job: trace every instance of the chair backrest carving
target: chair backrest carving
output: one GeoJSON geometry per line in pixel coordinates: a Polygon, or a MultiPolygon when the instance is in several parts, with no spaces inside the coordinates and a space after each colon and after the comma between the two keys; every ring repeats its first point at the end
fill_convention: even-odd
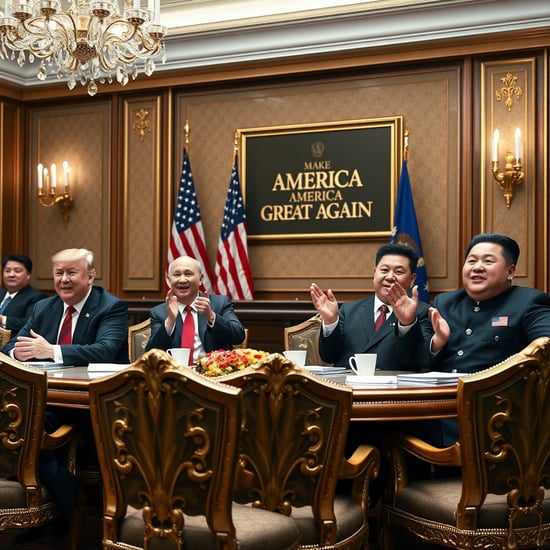
{"type": "Polygon", "coordinates": [[[235,532],[231,517],[231,505],[241,420],[241,403],[238,389],[228,387],[180,367],[163,350],[151,350],[140,357],[130,367],[108,378],[90,382],[90,407],[100,466],[104,482],[104,516],[111,517],[109,538],[116,541],[117,523],[125,514],[128,506],[141,510],[144,523],[144,548],[154,538],[168,539],[180,549],[184,546],[182,530],[185,522],[184,514],[192,516],[203,515],[218,540],[235,540],[235,532]]]}
{"type": "Polygon", "coordinates": [[[128,350],[130,362],[133,362],[145,352],[145,349],[151,333],[151,319],[147,319],[139,323],[129,326],[128,331],[128,350]]]}
{"type": "Polygon", "coordinates": [[[27,368],[4,354],[0,354],[0,478],[17,478],[25,489],[27,494],[27,506],[36,508],[40,503],[40,491],[37,468],[44,425],[47,389],[47,379],[45,371],[27,368]]]}
{"type": "Polygon", "coordinates": [[[510,542],[515,538],[514,528],[519,527],[524,516],[532,516],[541,523],[544,489],[550,489],[550,338],[538,338],[522,351],[490,369],[459,380],[458,391],[459,429],[463,474],[463,491],[458,510],[457,525],[474,530],[478,520],[479,508],[488,494],[506,494],[509,508],[508,535],[510,542]]]}
{"type": "Polygon", "coordinates": [[[327,363],[322,360],[319,354],[319,336],[322,325],[322,319],[317,313],[316,315],[299,324],[284,328],[284,342],[285,350],[297,349],[295,350],[304,349],[307,351],[306,358],[306,365],[315,365],[324,366],[331,365],[331,363],[327,363]]]}
{"type": "Polygon", "coordinates": [[[244,503],[251,502],[254,506],[291,515],[294,507],[311,506],[319,527],[321,541],[334,540],[335,522],[333,503],[338,475],[345,456],[345,446],[352,405],[352,389],[331,383],[295,366],[292,362],[279,354],[272,354],[256,365],[224,377],[222,382],[241,388],[244,410],[239,479],[242,484],[236,493],[236,501],[244,503]]]}

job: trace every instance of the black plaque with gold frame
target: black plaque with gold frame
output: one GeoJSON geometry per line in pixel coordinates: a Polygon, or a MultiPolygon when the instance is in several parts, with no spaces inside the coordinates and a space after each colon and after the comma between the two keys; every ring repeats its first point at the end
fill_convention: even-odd
{"type": "Polygon", "coordinates": [[[273,127],[239,129],[240,143],[240,172],[247,219],[248,237],[250,241],[265,240],[269,241],[326,239],[389,238],[393,222],[393,213],[402,156],[403,120],[401,116],[383,118],[273,127]]]}

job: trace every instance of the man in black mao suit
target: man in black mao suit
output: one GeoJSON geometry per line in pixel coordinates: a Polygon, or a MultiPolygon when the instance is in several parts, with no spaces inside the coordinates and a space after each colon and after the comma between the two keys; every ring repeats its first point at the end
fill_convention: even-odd
{"type": "MultiPolygon", "coordinates": [[[[423,341],[419,356],[421,366],[426,369],[449,372],[470,373],[485,369],[520,351],[533,340],[542,336],[550,336],[550,297],[545,293],[531,288],[516,286],[512,283],[520,251],[516,241],[507,236],[498,234],[481,234],[474,237],[468,246],[462,272],[463,285],[462,289],[439,294],[434,301],[430,313],[433,330],[423,341]]],[[[456,442],[458,434],[456,422],[446,421],[441,424],[443,428],[441,442],[438,437],[432,437],[434,444],[447,445],[456,442]]]]}
{"type": "Polygon", "coordinates": [[[168,272],[171,287],[166,296],[165,303],[160,304],[151,309],[151,335],[146,347],[147,350],[154,348],[165,349],[182,347],[182,330],[184,319],[188,314],[194,317],[195,337],[190,364],[204,353],[220,349],[229,349],[245,340],[245,330],[234,311],[232,302],[227,296],[217,295],[207,295],[199,291],[203,278],[199,262],[190,256],[181,256],[170,264],[168,272]],[[190,312],[185,311],[186,306],[192,307],[190,312]]]}
{"type": "MultiPolygon", "coordinates": [[[[92,285],[96,274],[93,262],[93,253],[85,249],[68,249],[55,254],[52,259],[54,285],[57,295],[37,302],[29,319],[16,336],[5,346],[4,351],[20,361],[52,361],[69,365],[86,365],[90,362],[128,363],[127,348],[127,304],[100,287],[92,285]],[[63,332],[67,333],[68,342],[62,337],[63,332]]],[[[78,485],[75,477],[59,465],[55,454],[42,452],[38,469],[40,478],[63,510],[67,518],[71,518],[76,506],[78,485]]],[[[48,410],[46,414],[46,431],[54,431],[61,423],[56,414],[48,410]]]]}
{"type": "Polygon", "coordinates": [[[3,287],[0,291],[0,322],[1,326],[10,330],[14,333],[21,329],[29,317],[36,302],[46,297],[46,294],[36,289],[30,285],[30,280],[32,272],[32,260],[27,256],[19,254],[11,254],[4,257],[2,261],[2,273],[3,287]],[[8,301],[4,306],[4,300],[8,301]]]}
{"type": "Polygon", "coordinates": [[[346,303],[339,307],[335,297],[330,288],[325,294],[314,282],[310,289],[313,304],[323,319],[323,324],[319,341],[319,352],[323,360],[336,366],[349,367],[349,358],[356,353],[377,353],[377,370],[413,370],[418,369],[414,353],[419,338],[422,338],[422,331],[429,331],[428,304],[418,301],[418,293],[414,285],[416,268],[418,259],[413,249],[405,245],[389,244],[380,248],[377,253],[373,278],[374,294],[366,298],[346,303]],[[375,320],[382,304],[388,308],[387,318],[379,330],[375,332],[375,320]],[[412,298],[407,295],[412,288],[412,298]]]}

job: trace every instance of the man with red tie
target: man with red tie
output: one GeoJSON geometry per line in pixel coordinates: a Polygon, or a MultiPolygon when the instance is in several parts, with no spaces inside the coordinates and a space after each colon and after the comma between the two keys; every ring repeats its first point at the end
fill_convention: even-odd
{"type": "MultiPolygon", "coordinates": [[[[52,256],[53,278],[56,295],[37,302],[27,322],[2,350],[20,361],[51,361],[68,365],[87,365],[92,362],[128,364],[127,338],[128,316],[127,304],[101,287],[93,284],[96,273],[93,253],[86,249],[65,249],[52,256]]],[[[64,513],[66,520],[77,521],[73,515],[77,510],[78,483],[75,476],[60,465],[54,453],[42,451],[39,463],[39,478],[54,497],[64,513]]],[[[52,433],[63,423],[56,412],[46,410],[45,430],[52,433]]],[[[64,533],[68,532],[66,522],[62,522],[64,533]]],[[[75,420],[73,411],[70,420],[75,420]]]]}
{"type": "Polygon", "coordinates": [[[330,289],[325,293],[316,283],[311,283],[310,292],[313,304],[323,320],[319,342],[319,352],[323,361],[342,367],[348,367],[349,358],[356,353],[377,353],[377,370],[409,370],[418,368],[415,358],[416,343],[422,334],[428,334],[431,326],[428,314],[428,304],[418,301],[418,293],[414,286],[416,269],[418,258],[413,249],[405,245],[387,244],[377,251],[373,280],[374,294],[362,299],[346,303],[340,307],[333,293],[330,289]],[[412,297],[408,294],[412,288],[412,297]]]}
{"type": "Polygon", "coordinates": [[[205,353],[220,349],[229,349],[245,340],[245,330],[234,311],[232,302],[227,296],[208,294],[199,291],[203,281],[203,275],[198,260],[188,256],[180,256],[169,265],[168,274],[171,287],[166,296],[165,302],[152,308],[150,313],[151,323],[151,335],[146,347],[147,351],[153,348],[164,349],[184,347],[191,350],[189,364],[205,353]]]}
{"type": "Polygon", "coordinates": [[[128,319],[127,304],[101,287],[93,284],[96,275],[93,252],[85,249],[68,249],[57,253],[52,257],[53,277],[56,295],[38,302],[27,322],[5,347],[4,352],[23,362],[42,360],[77,366],[85,366],[91,363],[128,363],[127,335],[128,319]]]}

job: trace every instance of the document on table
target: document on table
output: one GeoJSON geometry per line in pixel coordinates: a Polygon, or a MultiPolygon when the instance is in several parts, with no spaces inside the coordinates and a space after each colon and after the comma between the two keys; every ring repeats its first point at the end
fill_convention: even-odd
{"type": "Polygon", "coordinates": [[[88,366],[88,374],[89,378],[100,378],[120,371],[130,366],[130,364],[124,364],[102,363],[90,363],[88,366]]]}
{"type": "Polygon", "coordinates": [[[40,362],[39,361],[24,362],[24,365],[45,370],[55,370],[72,367],[72,365],[65,365],[61,363],[48,362],[44,361],[40,362]]]}
{"type": "Polygon", "coordinates": [[[431,386],[454,385],[458,383],[458,378],[467,376],[467,373],[446,372],[429,371],[431,372],[399,374],[397,377],[397,383],[431,386]]]}
{"type": "Polygon", "coordinates": [[[353,375],[348,375],[346,378],[345,383],[353,387],[362,388],[392,386],[397,386],[397,375],[375,375],[371,376],[353,375]]]}

